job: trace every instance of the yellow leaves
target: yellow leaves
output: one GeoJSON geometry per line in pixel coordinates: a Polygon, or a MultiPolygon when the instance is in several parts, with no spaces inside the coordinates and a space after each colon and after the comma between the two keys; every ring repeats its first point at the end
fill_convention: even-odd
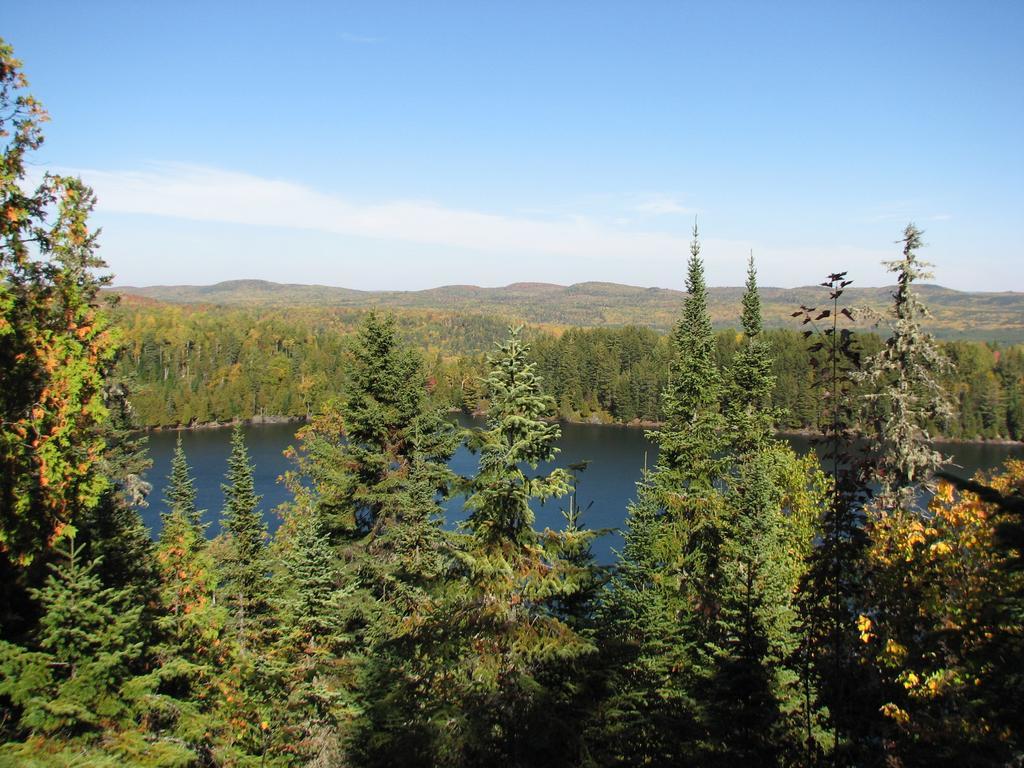
{"type": "Polygon", "coordinates": [[[907,652],[906,648],[894,639],[891,638],[886,641],[885,652],[887,655],[892,656],[895,660],[899,660],[905,657],[907,652]]]}
{"type": "Polygon", "coordinates": [[[905,689],[910,690],[917,686],[921,680],[915,672],[912,671],[904,675],[903,683],[902,683],[905,689]]]}
{"type": "Polygon", "coordinates": [[[940,502],[948,504],[953,502],[954,489],[951,483],[943,481],[939,483],[935,493],[934,500],[940,502]]]}
{"type": "Polygon", "coordinates": [[[901,725],[905,725],[910,722],[910,717],[908,713],[895,704],[888,703],[879,708],[882,715],[893,720],[901,725]]]}
{"type": "Polygon", "coordinates": [[[948,554],[953,551],[949,544],[944,541],[940,541],[933,544],[929,547],[929,551],[933,554],[939,556],[949,555],[948,554]]]}
{"type": "MultiPolygon", "coordinates": [[[[925,530],[923,525],[919,521],[915,521],[910,524],[906,539],[906,544],[909,549],[916,545],[925,543],[925,530]]],[[[907,559],[910,560],[913,554],[908,553],[907,559]]]]}
{"type": "Polygon", "coordinates": [[[875,636],[871,631],[873,627],[873,623],[871,619],[863,615],[860,615],[857,620],[857,628],[860,633],[860,638],[862,642],[867,643],[871,641],[875,636]]]}

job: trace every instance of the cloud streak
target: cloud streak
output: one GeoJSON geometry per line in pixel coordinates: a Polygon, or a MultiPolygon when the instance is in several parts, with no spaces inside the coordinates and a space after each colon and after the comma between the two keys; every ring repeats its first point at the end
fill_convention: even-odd
{"type": "Polygon", "coordinates": [[[688,248],[687,239],[673,234],[616,229],[586,217],[568,217],[552,220],[509,216],[443,206],[430,201],[402,200],[368,204],[321,192],[297,183],[195,165],[159,164],[146,171],[109,171],[78,169],[72,170],[97,190],[99,211],[150,215],[255,226],[274,226],[497,253],[543,253],[558,256],[585,256],[593,258],[676,258],[688,248]]]}
{"type": "MultiPolygon", "coordinates": [[[[207,273],[222,279],[258,274],[267,279],[290,280],[304,274],[353,287],[423,287],[467,281],[493,285],[524,280],[582,281],[605,280],[632,284],[680,287],[689,251],[689,222],[677,221],[682,231],[655,231],[612,218],[603,219],[593,216],[528,214],[508,215],[451,207],[425,200],[397,200],[369,203],[317,190],[304,184],[192,164],[162,163],[131,171],[60,169],[62,173],[78,175],[96,189],[100,214],[137,214],[175,220],[239,225],[246,230],[234,236],[222,234],[216,243],[184,226],[165,231],[159,242],[151,242],[140,229],[138,241],[126,242],[139,227],[121,225],[104,236],[119,272],[135,282],[204,280],[207,273]],[[269,243],[288,231],[320,234],[321,257],[301,252],[290,253],[287,265],[269,243]],[[191,253],[192,263],[162,264],[160,253],[191,253]],[[246,255],[242,274],[239,263],[225,254],[244,246],[246,255]],[[256,235],[264,226],[276,229],[273,238],[256,235]],[[337,237],[336,247],[325,244],[337,237]]],[[[707,278],[712,285],[741,285],[748,252],[754,250],[762,285],[791,286],[811,283],[838,266],[856,271],[860,285],[890,282],[878,264],[892,253],[845,245],[776,245],[749,240],[702,237],[707,278]]],[[[670,198],[646,200],[653,214],[692,213],[670,198]]]]}

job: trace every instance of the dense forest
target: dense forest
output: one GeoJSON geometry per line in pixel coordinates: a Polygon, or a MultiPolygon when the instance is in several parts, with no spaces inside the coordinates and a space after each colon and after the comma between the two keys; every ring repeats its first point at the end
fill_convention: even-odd
{"type": "MultiPolygon", "coordinates": [[[[565,332],[558,338],[506,329],[461,393],[487,404],[485,427],[465,432],[450,422],[432,365],[475,367],[410,343],[396,319],[370,312],[330,332],[296,316],[201,313],[186,313],[147,338],[185,329],[170,346],[146,341],[144,312],[122,326],[100,291],[108,281],[89,219],[96,198],[81,180],[48,174],[34,190],[24,180],[46,114],[32,98],[11,48],[0,43],[0,127],[4,141],[0,204],[0,764],[24,766],[236,766],[1019,765],[1024,758],[1024,461],[970,480],[944,474],[928,430],[963,405],[954,366],[973,357],[994,382],[1012,357],[982,345],[943,348],[922,328],[920,231],[908,224],[891,269],[898,284],[876,340],[864,339],[849,326],[846,273],[827,275],[822,302],[795,309],[798,338],[765,331],[753,261],[740,302],[741,329],[728,337],[713,332],[698,231],[694,228],[683,305],[668,337],[636,329],[565,332]],[[225,473],[221,536],[206,537],[188,457],[179,444],[174,459],[156,542],[136,511],[147,490],[144,446],[133,421],[131,368],[151,369],[145,384],[237,374],[246,407],[310,412],[286,480],[293,497],[273,538],[267,534],[243,433],[236,428],[225,473]],[[659,455],[626,512],[625,546],[611,568],[596,567],[573,491],[581,467],[538,471],[556,452],[558,409],[583,408],[590,396],[602,410],[657,408],[659,455]],[[813,393],[792,405],[820,429],[824,460],[795,454],[773,431],[785,419],[776,393],[789,347],[808,363],[797,370],[813,393]],[[332,387],[274,401],[295,360],[332,387]],[[537,499],[563,506],[565,527],[537,531],[531,505],[537,499]],[[455,531],[444,528],[442,499],[464,494],[468,518],[455,531]],[[455,477],[446,462],[461,443],[480,457],[475,473],[455,477]]],[[[451,335],[477,340],[467,327],[451,335]]]]}
{"type": "MultiPolygon", "coordinates": [[[[514,324],[533,323],[566,327],[607,327],[638,325],[667,333],[675,323],[684,295],[682,290],[589,281],[567,286],[544,283],[520,283],[494,288],[466,285],[452,285],[417,291],[364,291],[320,285],[279,284],[260,280],[233,280],[206,286],[180,286],[118,287],[118,291],[128,296],[187,305],[214,305],[241,308],[312,306],[335,308],[458,312],[506,317],[514,324]]],[[[1024,343],[1024,293],[1008,291],[983,293],[959,291],[937,285],[921,284],[918,289],[931,309],[925,321],[925,329],[941,340],[981,339],[1010,344],[1024,343]]],[[[795,288],[759,287],[765,328],[791,328],[793,307],[817,301],[821,292],[814,285],[795,288]]],[[[708,309],[714,329],[739,328],[742,287],[708,287],[708,309]]],[[[847,290],[851,305],[882,312],[891,300],[891,288],[850,286],[847,290]]]]}
{"type": "MultiPolygon", "coordinates": [[[[338,396],[353,332],[366,311],[309,307],[265,310],[140,302],[129,298],[115,313],[126,338],[119,371],[134,382],[132,399],[140,425],[162,426],[275,416],[310,417],[329,399],[338,396]]],[[[672,351],[669,336],[644,327],[598,328],[556,328],[541,326],[523,330],[532,343],[531,360],[537,364],[544,393],[553,396],[560,419],[608,422],[660,422],[664,417],[661,395],[668,381],[672,351]]],[[[928,426],[933,434],[956,439],[1024,439],[1024,347],[968,341],[946,341],[939,346],[955,364],[939,375],[957,403],[953,419],[928,426]]],[[[485,354],[504,331],[505,322],[492,316],[405,310],[395,315],[401,338],[423,351],[436,398],[451,407],[477,410],[487,407],[477,383],[485,370],[485,354]]],[[[765,329],[764,338],[772,349],[774,385],[771,398],[781,429],[817,429],[822,402],[813,382],[812,356],[799,330],[765,329]]],[[[716,364],[727,369],[743,338],[742,333],[727,330],[715,333],[716,364]]],[[[858,335],[865,355],[878,351],[882,342],[879,334],[868,331],[858,335]]]]}

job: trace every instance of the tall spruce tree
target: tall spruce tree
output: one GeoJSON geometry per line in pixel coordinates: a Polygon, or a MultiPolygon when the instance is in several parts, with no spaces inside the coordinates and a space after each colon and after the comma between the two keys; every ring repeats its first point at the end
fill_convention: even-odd
{"type": "Polygon", "coordinates": [[[160,581],[153,669],[136,683],[134,692],[139,719],[171,742],[186,746],[193,762],[237,760],[246,754],[243,729],[230,726],[238,685],[227,671],[233,668],[234,654],[228,629],[229,616],[225,607],[217,602],[217,572],[195,502],[196,491],[179,434],[168,483],[161,528],[155,552],[160,581]]]}
{"type": "Polygon", "coordinates": [[[724,640],[716,653],[716,668],[708,692],[708,763],[740,761],[765,765],[791,760],[799,739],[793,712],[801,706],[796,674],[787,665],[798,645],[794,596],[802,574],[802,556],[811,544],[811,533],[801,522],[803,517],[787,496],[787,481],[799,461],[788,446],[773,438],[772,431],[777,414],[770,404],[774,383],[772,354],[762,336],[762,323],[754,263],[750,258],[741,320],[745,337],[728,373],[723,408],[728,424],[730,467],[728,475],[728,520],[722,548],[725,582],[720,634],[724,640]]]}
{"type": "Polygon", "coordinates": [[[197,534],[196,541],[204,541],[205,525],[202,521],[202,512],[196,507],[197,492],[184,449],[181,432],[179,432],[171,462],[171,470],[165,490],[165,504],[168,510],[162,515],[165,519],[170,515],[179,515],[183,521],[193,528],[197,534]]]}
{"type": "Polygon", "coordinates": [[[353,724],[361,709],[357,696],[359,668],[353,661],[357,654],[350,601],[357,587],[353,584],[344,585],[339,563],[322,523],[312,506],[292,507],[274,539],[277,587],[273,600],[278,620],[272,655],[279,705],[267,722],[272,753],[285,759],[291,756],[308,765],[344,765],[351,748],[353,724]]]}
{"type": "Polygon", "coordinates": [[[760,303],[754,262],[752,254],[748,261],[746,285],[742,300],[741,322],[744,340],[734,356],[727,380],[723,402],[723,410],[726,416],[730,440],[730,452],[736,456],[742,456],[755,452],[771,440],[774,428],[780,415],[771,403],[775,382],[772,351],[764,337],[760,303]]]}
{"type": "Polygon", "coordinates": [[[118,743],[131,723],[131,710],[123,689],[135,671],[143,650],[139,623],[142,606],[132,602],[126,589],[104,588],[95,570],[96,562],[82,562],[82,547],[71,538],[56,562],[50,564],[50,573],[42,587],[31,591],[43,611],[33,649],[25,649],[0,640],[0,694],[13,704],[18,717],[18,733],[26,743],[9,743],[0,748],[0,763],[11,758],[18,764],[67,765],[87,754],[99,762],[101,754],[116,755],[118,743]]]}
{"type": "Polygon", "coordinates": [[[682,314],[671,335],[673,354],[670,365],[670,377],[668,386],[662,395],[664,425],[654,436],[659,446],[657,472],[658,484],[681,501],[681,494],[699,495],[712,492],[723,467],[719,455],[723,446],[723,421],[719,406],[722,394],[722,378],[716,360],[716,344],[710,317],[698,229],[695,224],[687,269],[686,292],[682,314]]]}
{"type": "Polygon", "coordinates": [[[609,760],[624,763],[675,764],[700,754],[699,745],[704,739],[706,714],[700,702],[722,644],[721,622],[724,582],[722,548],[727,531],[726,508],[720,484],[724,471],[725,424],[720,409],[722,386],[708,306],[698,232],[695,225],[686,281],[687,294],[681,317],[672,334],[673,353],[669,383],[663,395],[664,426],[652,435],[660,447],[656,468],[638,487],[638,497],[628,510],[626,540],[608,607],[609,642],[617,659],[611,683],[616,692],[609,700],[605,717],[616,737],[609,760]]]}
{"type": "Polygon", "coordinates": [[[351,345],[341,399],[329,405],[306,433],[304,470],[319,490],[319,511],[333,540],[339,544],[377,535],[387,526],[395,523],[401,508],[391,503],[391,495],[414,468],[431,482],[438,493],[446,493],[453,476],[445,465],[459,442],[458,432],[429,401],[428,382],[421,357],[399,340],[393,317],[369,312],[351,345]]]}
{"type": "Polygon", "coordinates": [[[538,473],[536,467],[555,458],[559,426],[544,420],[553,412],[554,401],[544,394],[518,329],[511,329],[510,335],[489,358],[490,372],[483,384],[490,404],[486,426],[473,437],[480,454],[478,473],[469,480],[464,542],[457,554],[459,579],[424,621],[419,633],[431,658],[430,705],[423,728],[432,738],[433,760],[447,764],[474,765],[492,761],[512,766],[578,762],[581,748],[579,725],[568,716],[565,669],[595,648],[557,616],[560,603],[590,584],[591,575],[563,558],[555,534],[542,536],[535,528],[532,504],[565,496],[571,488],[572,476],[564,468],[538,473]]]}
{"type": "Polygon", "coordinates": [[[270,619],[269,598],[270,594],[269,567],[266,548],[267,528],[258,506],[261,498],[255,493],[253,471],[240,422],[233,430],[226,483],[222,484],[225,500],[221,523],[224,539],[219,568],[219,582],[226,606],[230,612],[235,641],[243,654],[258,647],[270,619]]]}
{"type": "Polygon", "coordinates": [[[405,640],[409,626],[422,621],[422,613],[432,605],[450,569],[449,537],[441,528],[439,498],[445,496],[456,478],[446,465],[461,439],[460,432],[432,402],[422,358],[399,340],[393,318],[368,313],[351,345],[341,399],[329,404],[304,431],[298,471],[290,478],[297,497],[293,514],[313,514],[340,557],[336,588],[346,595],[344,614],[337,618],[352,640],[337,650],[339,666],[367,680],[375,699],[354,727],[377,738],[358,740],[366,761],[406,751],[409,717],[394,714],[393,703],[402,711],[415,711],[415,701],[398,695],[406,683],[406,666],[419,650],[405,640]],[[302,476],[312,481],[312,489],[301,489],[302,476]]]}

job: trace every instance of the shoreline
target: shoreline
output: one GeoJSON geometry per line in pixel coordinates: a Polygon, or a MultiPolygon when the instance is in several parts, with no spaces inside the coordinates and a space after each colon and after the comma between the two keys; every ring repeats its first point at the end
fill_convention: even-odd
{"type": "MultiPolygon", "coordinates": [[[[184,430],[195,431],[221,429],[231,427],[240,422],[244,425],[260,426],[288,424],[304,424],[310,422],[311,416],[293,416],[263,415],[245,419],[237,419],[173,425],[163,425],[140,427],[138,431],[146,433],[184,430]]],[[[577,420],[551,419],[550,421],[565,424],[618,428],[655,430],[662,426],[663,422],[641,420],[637,419],[629,422],[610,422],[581,419],[577,420]]],[[[942,436],[931,439],[934,444],[966,444],[1012,446],[1024,446],[1024,441],[1001,438],[953,438],[942,436]]],[[[822,433],[811,429],[789,429],[776,429],[775,434],[781,436],[793,436],[809,438],[819,437],[822,433]]],[[[485,417],[485,412],[475,411],[467,415],[475,417],[485,417]]],[[[452,414],[465,413],[461,409],[452,409],[448,412],[452,414]]]]}

